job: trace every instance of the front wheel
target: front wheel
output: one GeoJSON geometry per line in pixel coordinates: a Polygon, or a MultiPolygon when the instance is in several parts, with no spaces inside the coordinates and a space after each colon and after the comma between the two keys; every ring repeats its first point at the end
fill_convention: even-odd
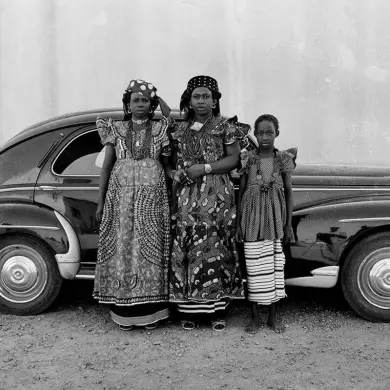
{"type": "Polygon", "coordinates": [[[54,302],[61,288],[62,280],[53,254],[43,243],[28,236],[12,236],[0,240],[0,309],[5,312],[18,315],[32,315],[37,314],[45,310],[54,302]]]}
{"type": "Polygon", "coordinates": [[[354,247],[348,255],[343,266],[341,274],[341,284],[344,296],[351,307],[361,316],[371,321],[375,321],[390,322],[390,233],[380,233],[367,237],[354,247]]]}

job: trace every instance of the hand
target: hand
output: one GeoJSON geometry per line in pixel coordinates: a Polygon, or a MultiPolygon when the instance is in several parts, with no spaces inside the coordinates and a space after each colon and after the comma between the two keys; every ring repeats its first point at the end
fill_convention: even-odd
{"type": "Polygon", "coordinates": [[[289,243],[294,239],[292,231],[292,229],[291,225],[285,225],[283,229],[283,233],[284,233],[283,237],[282,244],[285,245],[289,243]]]}
{"type": "Polygon", "coordinates": [[[204,164],[195,164],[186,169],[186,173],[189,179],[194,180],[195,180],[201,176],[205,175],[205,168],[204,164]]]}
{"type": "Polygon", "coordinates": [[[96,216],[96,220],[99,224],[101,222],[103,211],[103,206],[102,206],[98,204],[98,205],[95,216],[96,216]]]}
{"type": "Polygon", "coordinates": [[[240,243],[244,242],[243,241],[242,231],[240,226],[237,226],[236,228],[235,237],[236,241],[240,243]]]}
{"type": "Polygon", "coordinates": [[[185,179],[186,175],[186,173],[184,169],[178,169],[180,170],[176,170],[172,178],[172,179],[178,183],[182,183],[185,179]]]}

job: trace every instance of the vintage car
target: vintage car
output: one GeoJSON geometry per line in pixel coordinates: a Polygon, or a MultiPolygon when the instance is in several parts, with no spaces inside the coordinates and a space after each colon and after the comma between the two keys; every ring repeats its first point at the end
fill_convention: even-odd
{"type": "MultiPolygon", "coordinates": [[[[19,133],[0,148],[0,307],[2,311],[22,315],[37,314],[49,308],[59,293],[63,279],[93,279],[99,226],[95,218],[97,203],[102,145],[95,125],[96,116],[101,116],[122,119],[124,113],[119,109],[108,109],[66,115],[36,124],[19,133]]],[[[294,201],[293,225],[296,242],[285,249],[287,257],[285,272],[286,285],[324,288],[331,288],[340,283],[346,299],[350,305],[360,316],[373,321],[390,321],[390,178],[388,168],[304,164],[300,162],[293,175],[294,201]]],[[[233,172],[232,178],[238,188],[238,177],[233,172]]],[[[173,115],[180,121],[179,113],[175,111],[173,115]]],[[[250,147],[255,147],[252,139],[250,147]]]]}

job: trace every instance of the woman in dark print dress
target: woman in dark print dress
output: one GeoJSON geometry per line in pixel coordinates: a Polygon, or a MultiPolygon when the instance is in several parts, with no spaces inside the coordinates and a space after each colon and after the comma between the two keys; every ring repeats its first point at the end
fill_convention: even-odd
{"type": "Polygon", "coordinates": [[[213,329],[217,331],[226,329],[225,312],[230,298],[244,298],[243,289],[238,267],[238,259],[234,240],[236,215],[234,189],[228,173],[238,166],[240,150],[239,141],[245,141],[250,126],[237,123],[237,117],[229,119],[220,116],[219,105],[220,94],[216,80],[207,76],[198,76],[191,79],[182,97],[180,108],[186,112],[185,120],[175,126],[172,136],[176,169],[171,173],[174,183],[173,194],[172,227],[173,245],[170,286],[170,301],[176,303],[183,318],[182,323],[183,329],[194,330],[196,315],[203,314],[211,315],[213,329]]]}
{"type": "Polygon", "coordinates": [[[134,326],[145,326],[149,329],[156,328],[158,321],[168,318],[168,269],[170,253],[170,216],[167,195],[165,175],[171,172],[168,162],[170,151],[167,130],[171,123],[170,109],[156,94],[156,88],[150,83],[140,80],[132,80],[122,97],[125,116],[124,121],[116,121],[97,118],[97,125],[101,140],[106,147],[106,153],[101,174],[98,206],[96,214],[97,220],[101,221],[98,246],[98,253],[93,296],[101,303],[111,304],[111,318],[124,330],[130,330],[134,326]],[[152,117],[159,103],[165,117],[160,121],[153,121],[152,117]],[[165,171],[160,160],[164,163],[165,171]]]}

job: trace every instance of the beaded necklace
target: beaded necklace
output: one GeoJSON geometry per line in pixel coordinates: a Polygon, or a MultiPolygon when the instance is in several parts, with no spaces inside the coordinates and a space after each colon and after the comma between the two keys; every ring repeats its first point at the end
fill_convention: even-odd
{"type": "Polygon", "coordinates": [[[129,122],[130,148],[130,153],[133,159],[137,160],[141,160],[149,157],[150,153],[150,148],[152,139],[151,122],[147,123],[147,127],[142,129],[137,132],[135,131],[131,122],[129,122]]]}

